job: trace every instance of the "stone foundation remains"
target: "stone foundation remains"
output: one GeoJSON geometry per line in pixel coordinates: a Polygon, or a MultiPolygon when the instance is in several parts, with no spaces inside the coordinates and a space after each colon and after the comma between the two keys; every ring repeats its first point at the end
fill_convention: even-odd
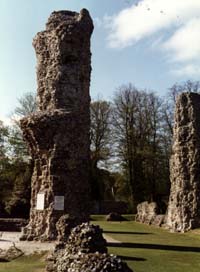
{"type": "Polygon", "coordinates": [[[167,214],[167,225],[171,230],[176,231],[184,232],[194,228],[200,227],[200,94],[194,93],[183,93],[178,98],[176,102],[175,118],[173,151],[170,164],[171,174],[171,189],[167,214]]]}
{"type": "Polygon", "coordinates": [[[77,223],[89,220],[89,181],[90,141],[89,135],[90,125],[90,114],[89,110],[90,98],[89,93],[91,66],[90,39],[93,29],[93,25],[92,20],[87,10],[83,9],[79,13],[68,11],[60,11],[52,13],[46,25],[46,30],[37,34],[33,42],[37,57],[37,73],[38,91],[37,95],[38,109],[36,113],[21,120],[21,126],[24,138],[28,144],[30,151],[35,163],[32,179],[32,190],[30,220],[28,225],[24,230],[24,234],[22,239],[33,240],[31,239],[46,240],[56,239],[57,235],[56,223],[62,215],[69,214],[69,218],[76,218],[77,223]]]}
{"type": "Polygon", "coordinates": [[[121,259],[116,256],[107,254],[106,242],[102,235],[102,230],[97,226],[91,225],[87,223],[83,223],[83,224],[76,227],[72,230],[67,242],[68,243],[58,244],[56,249],[52,254],[47,257],[47,263],[46,272],[66,272],[70,271],[83,272],[83,271],[87,272],[91,271],[112,272],[118,271],[119,272],[133,272],[121,259]]]}

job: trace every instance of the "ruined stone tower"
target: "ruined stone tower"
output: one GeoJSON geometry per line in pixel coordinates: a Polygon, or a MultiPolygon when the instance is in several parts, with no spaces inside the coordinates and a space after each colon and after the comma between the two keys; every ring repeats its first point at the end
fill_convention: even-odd
{"type": "Polygon", "coordinates": [[[37,58],[37,74],[38,90],[37,94],[38,108],[36,113],[21,120],[21,126],[24,138],[28,144],[32,156],[35,164],[32,179],[32,189],[30,219],[28,226],[24,230],[25,239],[37,239],[41,240],[51,239],[55,239],[57,235],[55,225],[59,218],[64,214],[69,214],[69,217],[77,218],[79,222],[86,221],[89,215],[88,203],[89,199],[89,165],[90,155],[89,151],[90,143],[89,135],[90,121],[90,114],[89,109],[90,99],[89,92],[91,67],[90,39],[93,29],[93,23],[88,11],[84,9],[79,13],[68,11],[60,11],[52,13],[46,25],[46,30],[37,34],[33,42],[37,58]]]}
{"type": "Polygon", "coordinates": [[[196,227],[200,227],[200,94],[194,93],[183,93],[178,98],[176,103],[174,133],[174,140],[171,160],[170,164],[171,176],[171,189],[167,217],[167,225],[174,231],[179,231],[184,232],[196,227]]]}

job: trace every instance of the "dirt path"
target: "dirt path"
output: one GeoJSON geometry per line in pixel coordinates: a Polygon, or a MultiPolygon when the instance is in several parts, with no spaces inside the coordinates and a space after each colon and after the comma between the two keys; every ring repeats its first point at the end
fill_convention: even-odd
{"type": "Polygon", "coordinates": [[[19,236],[20,238],[21,234],[20,232],[3,232],[0,238],[0,249],[7,249],[14,244],[15,244],[16,247],[23,251],[25,255],[29,255],[35,253],[35,252],[39,253],[43,251],[47,251],[52,250],[54,249],[55,243],[53,242],[44,242],[44,243],[33,241],[28,241],[30,242],[24,241],[19,241],[19,236]]]}
{"type": "MultiPolygon", "coordinates": [[[[37,252],[38,253],[45,251],[53,250],[55,246],[55,242],[47,242],[27,241],[19,241],[21,234],[20,232],[1,232],[0,239],[0,249],[7,249],[13,245],[14,243],[16,247],[23,251],[25,255],[29,255],[37,252]]],[[[103,234],[104,237],[108,243],[122,243],[119,241],[114,239],[108,235],[107,234],[103,234]]]]}
{"type": "Polygon", "coordinates": [[[103,234],[104,239],[109,243],[119,243],[117,244],[122,243],[120,241],[113,238],[106,234],[103,234]]]}

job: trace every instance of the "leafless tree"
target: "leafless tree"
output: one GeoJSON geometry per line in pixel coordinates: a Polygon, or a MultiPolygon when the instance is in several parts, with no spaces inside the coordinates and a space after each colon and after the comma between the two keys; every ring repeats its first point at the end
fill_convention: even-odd
{"type": "Polygon", "coordinates": [[[110,135],[111,131],[110,128],[111,106],[109,102],[102,100],[97,100],[92,102],[90,107],[91,117],[91,128],[90,132],[91,138],[91,153],[93,166],[96,167],[98,163],[107,160],[110,154],[110,145],[109,147],[110,139],[110,135]]]}
{"type": "Polygon", "coordinates": [[[128,181],[132,196],[133,201],[136,205],[140,201],[148,198],[154,200],[157,190],[156,186],[162,179],[163,158],[162,135],[162,130],[161,126],[162,122],[162,109],[163,101],[152,92],[148,92],[144,90],[139,90],[131,84],[127,85],[121,86],[115,94],[113,104],[113,126],[117,150],[118,155],[121,159],[123,167],[126,171],[128,181]]]}

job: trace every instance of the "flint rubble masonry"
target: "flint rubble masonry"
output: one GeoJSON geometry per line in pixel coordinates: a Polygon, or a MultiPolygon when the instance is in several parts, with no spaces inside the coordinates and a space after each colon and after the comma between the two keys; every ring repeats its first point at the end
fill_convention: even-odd
{"type": "Polygon", "coordinates": [[[176,105],[174,131],[174,138],[171,161],[170,162],[170,169],[171,189],[167,214],[167,226],[173,231],[184,232],[194,228],[200,227],[200,94],[194,93],[183,93],[177,98],[176,105]]]}
{"type": "Polygon", "coordinates": [[[91,68],[90,38],[93,31],[93,23],[88,11],[84,9],[79,13],[68,11],[60,11],[52,13],[46,25],[46,30],[38,33],[32,42],[35,49],[37,58],[37,78],[38,88],[37,93],[38,109],[35,114],[26,117],[21,120],[21,126],[24,138],[28,145],[35,164],[32,179],[32,190],[30,220],[28,225],[24,230],[23,239],[32,240],[47,240],[56,239],[57,235],[56,228],[56,223],[62,215],[68,213],[69,217],[78,218],[79,223],[89,220],[89,170],[90,152],[89,154],[90,142],[89,132],[90,126],[90,114],[89,110],[90,98],[89,92],[91,68]]]}

